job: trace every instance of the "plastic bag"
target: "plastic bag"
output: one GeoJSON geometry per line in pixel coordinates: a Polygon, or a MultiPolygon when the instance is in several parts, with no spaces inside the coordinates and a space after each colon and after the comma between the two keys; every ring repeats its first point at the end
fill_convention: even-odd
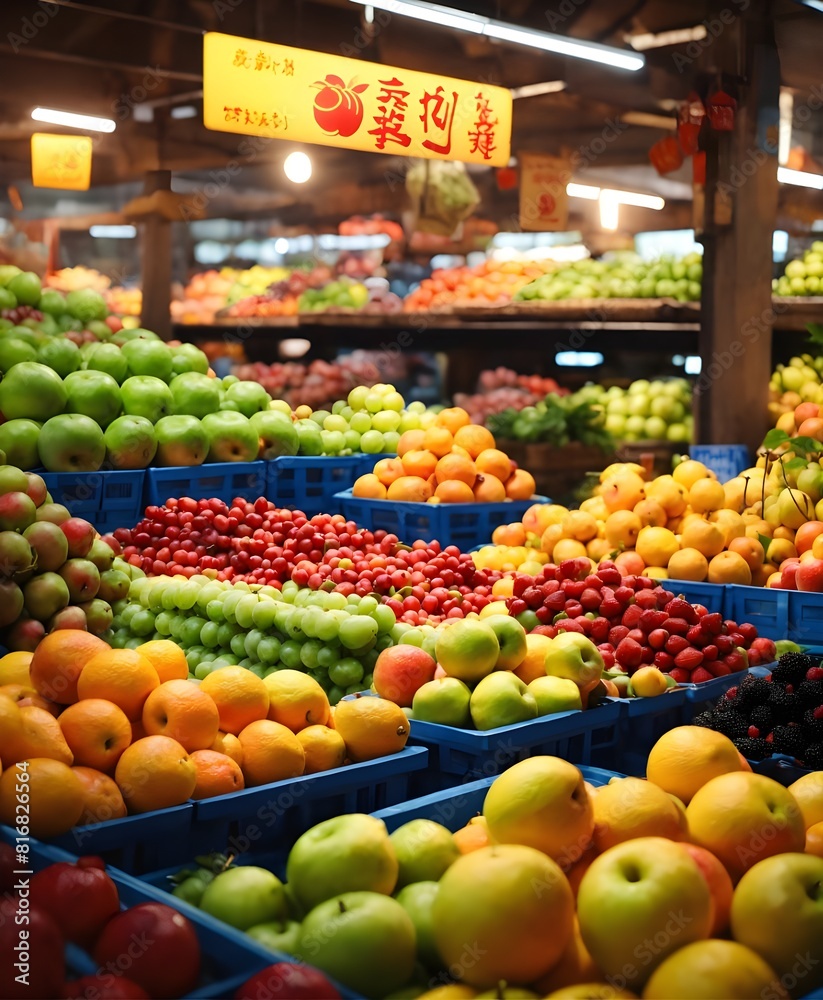
{"type": "Polygon", "coordinates": [[[423,232],[435,233],[447,237],[452,235],[460,224],[470,216],[480,202],[480,196],[462,163],[427,159],[415,162],[410,168],[406,176],[406,188],[413,201],[415,218],[414,229],[423,232]]]}

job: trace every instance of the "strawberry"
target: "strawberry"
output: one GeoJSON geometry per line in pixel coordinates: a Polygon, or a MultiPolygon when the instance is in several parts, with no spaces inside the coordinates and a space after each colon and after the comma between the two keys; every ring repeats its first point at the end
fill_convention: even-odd
{"type": "Polygon", "coordinates": [[[669,616],[673,618],[684,618],[689,625],[696,625],[699,621],[699,617],[694,607],[684,599],[680,597],[676,597],[666,605],[665,609],[669,616]]]}
{"type": "Polygon", "coordinates": [[[629,631],[627,638],[629,638],[641,645],[641,646],[646,644],[646,633],[642,629],[634,628],[629,631]]]}
{"type": "Polygon", "coordinates": [[[675,666],[689,670],[692,670],[700,666],[703,662],[703,655],[701,651],[690,647],[680,651],[675,656],[675,666]]]}
{"type": "Polygon", "coordinates": [[[620,586],[622,579],[620,572],[613,564],[609,565],[605,563],[601,563],[597,571],[597,576],[604,584],[620,586]]]}
{"type": "Polygon", "coordinates": [[[671,633],[685,636],[689,630],[689,623],[683,618],[677,617],[673,618],[669,616],[661,626],[671,633]]]}
{"type": "Polygon", "coordinates": [[[586,588],[585,581],[572,579],[565,579],[561,585],[567,597],[578,600],[586,588]]]}
{"type": "Polygon", "coordinates": [[[700,627],[707,633],[711,635],[719,635],[723,628],[723,622],[722,615],[718,612],[704,615],[700,620],[700,627]]]}
{"type": "Polygon", "coordinates": [[[654,608],[643,610],[639,620],[639,626],[644,632],[649,633],[656,629],[662,628],[663,624],[667,619],[667,612],[654,608]]]}
{"type": "Polygon", "coordinates": [[[721,656],[724,656],[732,652],[734,648],[734,643],[730,636],[721,634],[716,637],[714,644],[717,646],[718,651],[721,656]]]}
{"type": "Polygon", "coordinates": [[[640,644],[627,636],[626,638],[622,639],[615,649],[615,655],[616,661],[625,667],[635,667],[639,666],[642,660],[642,654],[643,650],[640,644]]]}
{"type": "Polygon", "coordinates": [[[611,628],[608,636],[608,640],[615,648],[628,634],[629,628],[623,625],[616,625],[611,628]]]}
{"type": "Polygon", "coordinates": [[[675,667],[669,671],[671,677],[679,683],[689,683],[691,679],[691,675],[690,672],[682,668],[675,667]]]}
{"type": "Polygon", "coordinates": [[[643,589],[636,592],[635,599],[637,606],[645,610],[657,609],[657,596],[649,589],[643,589]]]}
{"type": "Polygon", "coordinates": [[[586,587],[580,596],[579,601],[583,608],[587,611],[599,610],[601,604],[602,598],[600,591],[590,587],[586,587]]]}
{"type": "Polygon", "coordinates": [[[727,664],[720,660],[709,662],[704,661],[703,667],[716,677],[725,676],[733,672],[727,664]]]}
{"type": "Polygon", "coordinates": [[[639,606],[635,604],[627,607],[622,616],[621,623],[629,628],[633,628],[638,625],[643,609],[639,606]]]}
{"type": "Polygon", "coordinates": [[[670,671],[674,665],[674,657],[670,654],[662,650],[658,650],[654,655],[653,664],[659,669],[665,672],[670,671]]]}
{"type": "Polygon", "coordinates": [[[718,647],[714,644],[708,644],[702,648],[704,662],[712,662],[718,659],[719,652],[718,647]]]}
{"type": "Polygon", "coordinates": [[[706,640],[706,635],[698,624],[689,628],[685,636],[688,642],[692,645],[702,647],[706,640]]]}
{"type": "Polygon", "coordinates": [[[608,637],[611,627],[609,621],[605,618],[601,616],[594,619],[591,624],[590,633],[593,640],[597,643],[606,641],[608,637]]]}
{"type": "Polygon", "coordinates": [[[647,637],[647,641],[651,647],[657,650],[664,648],[670,634],[664,629],[658,628],[649,633],[647,637]]]}
{"type": "Polygon", "coordinates": [[[683,636],[677,635],[670,635],[665,645],[665,651],[674,656],[686,649],[690,648],[688,642],[683,636]]]}
{"type": "Polygon", "coordinates": [[[698,667],[691,675],[690,679],[692,683],[701,683],[713,679],[713,675],[702,667],[698,667]]]}

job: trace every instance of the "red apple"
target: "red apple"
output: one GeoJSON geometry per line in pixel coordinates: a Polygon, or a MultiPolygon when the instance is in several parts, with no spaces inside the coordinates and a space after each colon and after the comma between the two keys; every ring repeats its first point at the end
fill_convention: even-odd
{"type": "Polygon", "coordinates": [[[813,558],[806,561],[801,561],[798,566],[795,572],[795,579],[797,590],[805,592],[823,592],[823,560],[813,558]]]}
{"type": "Polygon", "coordinates": [[[71,517],[59,526],[65,535],[68,543],[68,558],[85,558],[91,548],[95,535],[95,528],[88,522],[81,518],[71,517]]]}
{"type": "Polygon", "coordinates": [[[340,994],[322,973],[309,966],[282,962],[273,964],[255,975],[239,988],[234,995],[234,1000],[339,1000],[340,994]]]}
{"type": "Polygon", "coordinates": [[[22,1000],[34,997],[61,997],[65,978],[64,941],[59,928],[49,914],[32,905],[25,914],[27,922],[15,896],[0,900],[0,996],[7,1000],[22,1000]],[[26,983],[17,982],[17,977],[27,974],[26,983]]]}
{"type": "Polygon", "coordinates": [[[120,318],[110,314],[104,321],[112,332],[112,333],[116,333],[123,329],[123,324],[120,318]]]}
{"type": "Polygon", "coordinates": [[[119,911],[119,898],[117,890],[109,875],[99,868],[81,868],[67,862],[61,862],[49,866],[36,873],[31,879],[30,894],[32,903],[50,914],[60,928],[65,938],[87,948],[92,945],[109,919],[119,911]]]}
{"type": "Polygon", "coordinates": [[[433,657],[421,648],[410,645],[395,645],[381,651],[374,666],[373,675],[374,688],[381,697],[394,702],[402,707],[410,707],[415,693],[421,686],[434,678],[437,664],[433,657]]]}
{"type": "Polygon", "coordinates": [[[775,642],[769,638],[763,637],[757,637],[752,643],[749,652],[750,656],[752,651],[757,651],[761,657],[761,662],[766,663],[772,662],[777,658],[775,642]]]}
{"type": "Polygon", "coordinates": [[[782,589],[797,590],[796,576],[799,569],[800,563],[799,559],[792,559],[784,561],[781,565],[781,581],[782,589]]]}
{"type": "Polygon", "coordinates": [[[107,971],[93,975],[88,975],[67,983],[63,997],[67,1000],[150,1000],[149,995],[137,984],[127,978],[113,975],[107,971]]]}
{"type": "Polygon", "coordinates": [[[116,974],[121,971],[155,998],[174,998],[186,995],[196,987],[200,974],[200,946],[195,930],[189,920],[174,909],[159,903],[143,903],[117,914],[106,924],[94,948],[93,957],[98,964],[116,974]],[[135,948],[135,941],[146,943],[142,948],[135,948]]]}
{"type": "Polygon", "coordinates": [[[683,847],[691,856],[696,863],[707,883],[712,896],[714,908],[714,917],[710,937],[716,937],[723,935],[728,928],[734,887],[730,875],[720,860],[711,852],[700,846],[684,843],[683,847]]]}

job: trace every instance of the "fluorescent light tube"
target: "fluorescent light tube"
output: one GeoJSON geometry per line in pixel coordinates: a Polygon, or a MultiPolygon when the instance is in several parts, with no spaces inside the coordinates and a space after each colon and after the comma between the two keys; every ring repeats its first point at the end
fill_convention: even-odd
{"type": "Polygon", "coordinates": [[[492,38],[576,58],[597,62],[611,67],[634,71],[641,69],[644,65],[644,60],[641,56],[593,43],[571,39],[558,35],[521,28],[499,22],[490,21],[484,28],[484,34],[492,38]]]}
{"type": "Polygon", "coordinates": [[[132,225],[92,225],[89,230],[90,235],[94,238],[130,239],[135,237],[137,232],[136,227],[132,225]]]}
{"type": "Polygon", "coordinates": [[[627,40],[634,50],[639,51],[688,43],[701,40],[707,37],[706,25],[700,24],[690,28],[671,30],[658,33],[646,33],[628,37],[627,40]]]}
{"type": "Polygon", "coordinates": [[[36,121],[82,129],[110,133],[115,130],[116,125],[113,120],[99,117],[72,113],[53,109],[37,107],[31,113],[31,118],[36,121]]]}
{"type": "Polygon", "coordinates": [[[566,191],[568,196],[580,198],[588,200],[597,200],[600,195],[600,188],[595,186],[585,185],[572,182],[567,184],[566,191]]]}
{"type": "Polygon", "coordinates": [[[351,0],[364,6],[380,9],[397,15],[409,17],[445,27],[477,34],[482,34],[485,26],[485,19],[471,14],[452,10],[438,5],[419,2],[407,2],[407,0],[351,0]]]}
{"type": "Polygon", "coordinates": [[[614,196],[614,192],[603,191],[599,199],[600,215],[600,220],[601,226],[604,230],[613,231],[617,230],[619,221],[619,204],[614,196]]]}
{"type": "Polygon", "coordinates": [[[777,172],[777,176],[778,182],[786,184],[816,189],[823,190],[823,175],[791,169],[786,167],[778,167],[777,172]]]}
{"type": "Polygon", "coordinates": [[[653,196],[632,192],[614,189],[604,189],[603,194],[613,198],[619,204],[656,210],[661,210],[665,207],[665,202],[663,198],[658,196],[653,196]]]}
{"type": "Polygon", "coordinates": [[[513,100],[525,98],[564,91],[567,85],[564,81],[556,80],[558,81],[550,81],[517,87],[510,90],[513,100]]]}

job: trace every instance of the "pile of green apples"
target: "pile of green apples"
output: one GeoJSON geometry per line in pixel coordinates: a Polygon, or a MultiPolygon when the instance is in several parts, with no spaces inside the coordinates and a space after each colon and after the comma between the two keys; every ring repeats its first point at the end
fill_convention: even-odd
{"type": "Polygon", "coordinates": [[[282,591],[267,585],[253,591],[248,584],[214,580],[204,575],[194,575],[187,581],[165,576],[132,580],[127,596],[113,603],[112,633],[107,637],[114,648],[134,648],[153,638],[172,639],[185,651],[191,677],[200,681],[221,666],[238,665],[262,678],[281,668],[305,671],[324,688],[331,704],[335,704],[346,694],[360,692],[372,684],[372,671],[380,651],[394,644],[395,614],[372,596],[361,597],[304,589],[292,581],[284,582],[282,591]]]}
{"type": "Polygon", "coordinates": [[[547,301],[612,298],[672,298],[681,302],[700,301],[702,284],[702,256],[697,253],[690,253],[679,259],[664,257],[653,263],[647,262],[632,254],[620,254],[608,259],[595,260],[587,259],[570,263],[552,272],[542,275],[519,290],[514,297],[514,301],[547,301]]]}
{"type": "Polygon", "coordinates": [[[780,297],[805,296],[818,296],[823,294],[823,241],[814,241],[809,249],[805,251],[802,258],[792,260],[787,263],[783,275],[772,281],[773,295],[780,297]]]}
{"type": "Polygon", "coordinates": [[[298,302],[298,312],[322,312],[344,309],[361,310],[369,300],[369,290],[365,284],[343,277],[337,280],[331,281],[319,288],[307,288],[300,296],[298,302]]]}
{"type": "Polygon", "coordinates": [[[653,440],[686,443],[691,442],[693,431],[692,402],[691,388],[687,380],[680,378],[665,380],[635,380],[626,390],[614,385],[607,389],[598,384],[588,384],[578,391],[577,395],[596,405],[602,406],[605,412],[605,428],[617,441],[630,442],[653,440]]]}

